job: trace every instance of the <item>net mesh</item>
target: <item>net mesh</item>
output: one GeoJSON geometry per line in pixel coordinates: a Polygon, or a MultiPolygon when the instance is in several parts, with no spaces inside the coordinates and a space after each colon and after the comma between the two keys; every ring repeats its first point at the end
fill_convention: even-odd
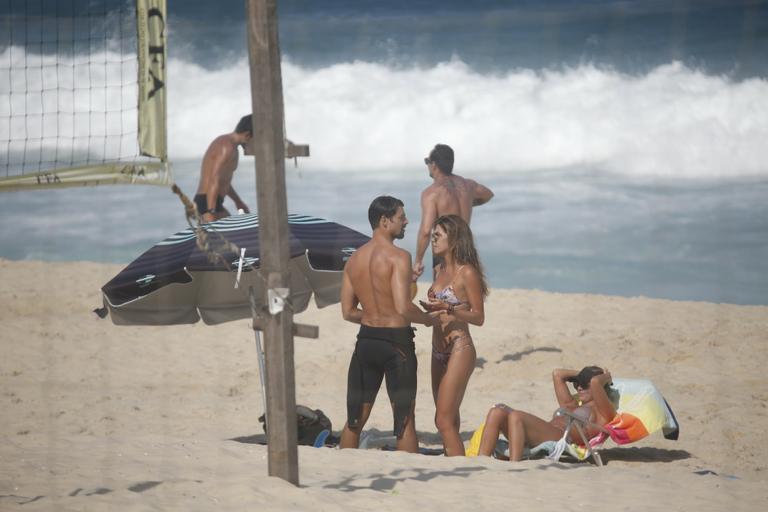
{"type": "Polygon", "coordinates": [[[135,2],[122,0],[7,0],[0,3],[2,18],[0,51],[0,179],[26,175],[43,174],[38,180],[46,180],[45,171],[60,169],[95,166],[116,162],[139,162],[158,161],[141,156],[138,144],[138,68],[135,2]]]}

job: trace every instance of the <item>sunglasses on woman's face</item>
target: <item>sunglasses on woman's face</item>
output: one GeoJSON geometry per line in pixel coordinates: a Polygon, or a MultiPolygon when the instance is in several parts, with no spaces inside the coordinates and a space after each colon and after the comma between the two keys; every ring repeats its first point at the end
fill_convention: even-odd
{"type": "Polygon", "coordinates": [[[589,390],[590,386],[589,384],[585,385],[576,382],[575,387],[577,391],[585,390],[589,390]]]}
{"type": "Polygon", "coordinates": [[[426,157],[424,158],[424,162],[426,165],[430,165],[432,162],[432,160],[430,158],[426,157]]]}

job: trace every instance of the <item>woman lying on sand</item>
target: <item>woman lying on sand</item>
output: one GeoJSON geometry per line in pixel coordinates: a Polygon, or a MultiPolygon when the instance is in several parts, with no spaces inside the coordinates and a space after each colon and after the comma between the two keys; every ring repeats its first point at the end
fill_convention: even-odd
{"type": "Polygon", "coordinates": [[[432,238],[432,253],[442,262],[434,268],[434,281],[428,292],[428,302],[420,301],[423,307],[439,320],[433,327],[431,371],[433,396],[436,408],[435,424],[442,438],[446,456],[465,455],[464,447],[459,434],[460,417],[459,410],[468,382],[475,366],[476,352],[469,330],[469,324],[480,326],[484,323],[484,299],[488,291],[470,228],[462,218],[456,215],[447,215],[439,218],[434,222],[432,238]]]}
{"type": "MultiPolygon", "coordinates": [[[[525,446],[534,447],[543,442],[559,440],[564,435],[566,419],[561,416],[555,416],[548,421],[526,412],[515,410],[503,404],[498,404],[488,412],[478,454],[490,456],[495,448],[500,432],[504,434],[509,441],[510,462],[521,460],[525,446]]],[[[611,384],[611,374],[596,366],[587,366],[580,371],[565,369],[554,369],[553,374],[554,391],[560,407],[564,408],[587,421],[599,425],[605,425],[615,417],[616,410],[605,389],[611,384]],[[573,382],[578,395],[578,400],[573,397],[566,382],[573,382]]],[[[594,427],[585,429],[586,438],[594,437],[598,432],[594,427]]],[[[573,429],[569,441],[580,442],[573,429]]]]}

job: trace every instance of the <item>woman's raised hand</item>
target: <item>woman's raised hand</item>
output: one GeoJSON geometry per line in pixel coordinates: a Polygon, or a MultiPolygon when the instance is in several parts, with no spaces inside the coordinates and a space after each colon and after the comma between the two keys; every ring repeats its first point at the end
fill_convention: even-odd
{"type": "Polygon", "coordinates": [[[602,387],[606,384],[612,383],[612,378],[611,374],[608,370],[604,368],[604,373],[594,376],[593,379],[597,379],[597,380],[602,387]]]}
{"type": "Polygon", "coordinates": [[[428,312],[434,312],[447,311],[450,305],[443,301],[439,300],[430,299],[427,301],[420,300],[419,302],[423,309],[428,312]]]}

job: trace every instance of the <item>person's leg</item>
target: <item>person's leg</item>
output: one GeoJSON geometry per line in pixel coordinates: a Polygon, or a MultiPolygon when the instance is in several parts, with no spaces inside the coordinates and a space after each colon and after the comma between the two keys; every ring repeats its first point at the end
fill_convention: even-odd
{"type": "MultiPolygon", "coordinates": [[[[469,343],[455,344],[453,352],[456,352],[466,350],[470,350],[473,355],[471,365],[470,376],[474,369],[476,361],[476,350],[470,338],[464,341],[469,343]]],[[[461,394],[458,398],[458,403],[454,422],[456,431],[459,432],[461,423],[460,414],[460,406],[463,400],[469,378],[467,375],[467,380],[461,392],[461,394]]]]}
{"type": "Polygon", "coordinates": [[[443,440],[446,456],[461,456],[465,455],[464,446],[459,434],[459,412],[468,381],[474,369],[476,354],[474,346],[470,344],[458,350],[454,349],[448,363],[448,367],[439,386],[436,405],[435,424],[443,440]]]}
{"type": "Polygon", "coordinates": [[[415,403],[417,384],[417,369],[418,363],[416,358],[414,345],[411,343],[406,345],[392,344],[390,354],[384,365],[384,370],[388,395],[393,409],[393,416],[394,432],[397,439],[397,449],[414,453],[418,452],[418,441],[415,428],[415,403]]]}
{"type": "Polygon", "coordinates": [[[433,398],[435,405],[437,405],[438,393],[440,383],[445,373],[446,369],[445,361],[441,358],[441,354],[432,351],[431,362],[431,379],[433,398]]]}
{"type": "Polygon", "coordinates": [[[340,448],[358,448],[360,435],[369,416],[384,375],[382,369],[376,364],[381,352],[381,345],[385,343],[363,339],[357,343],[351,359],[348,372],[347,393],[347,421],[343,430],[340,442],[340,448]]]}
{"type": "Polygon", "coordinates": [[[507,436],[509,440],[510,461],[517,461],[521,460],[523,452],[525,446],[533,447],[545,441],[552,440],[559,440],[563,434],[563,430],[559,429],[548,422],[532,414],[520,411],[511,411],[507,417],[507,436]]]}
{"type": "Polygon", "coordinates": [[[344,426],[341,435],[339,446],[341,449],[348,448],[358,448],[359,446],[360,434],[368,419],[374,403],[363,403],[361,409],[360,417],[355,428],[350,428],[348,421],[344,426]]]}
{"type": "Polygon", "coordinates": [[[507,418],[512,409],[503,404],[498,404],[489,410],[485,421],[484,428],[478,452],[480,455],[491,456],[495,449],[500,433],[504,433],[506,437],[507,418]]]}
{"type": "Polygon", "coordinates": [[[404,451],[412,453],[418,453],[418,439],[415,427],[415,401],[412,405],[410,414],[406,417],[405,424],[402,436],[396,440],[396,449],[400,451],[404,451]]]}

